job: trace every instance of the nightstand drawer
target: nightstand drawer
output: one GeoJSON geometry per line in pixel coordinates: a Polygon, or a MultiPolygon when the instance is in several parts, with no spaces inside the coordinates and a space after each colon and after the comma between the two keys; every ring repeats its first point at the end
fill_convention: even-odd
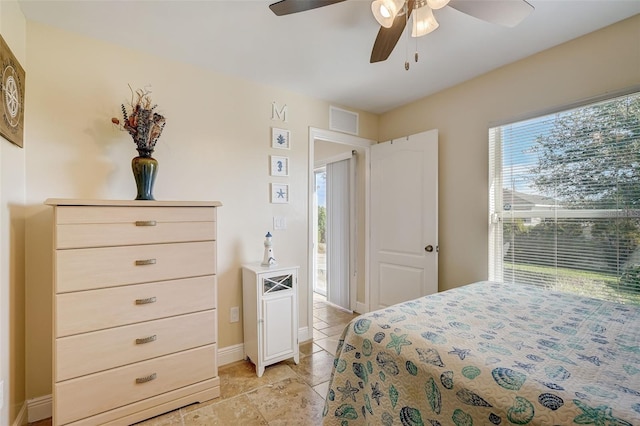
{"type": "Polygon", "coordinates": [[[217,292],[215,275],[192,278],[87,291],[59,294],[55,296],[57,320],[56,324],[55,337],[60,337],[179,315],[216,308],[216,296],[217,292]]]}
{"type": "Polygon", "coordinates": [[[132,284],[215,274],[216,241],[146,245],[100,248],[56,250],[56,293],[60,293],[132,284]]]}
{"type": "Polygon", "coordinates": [[[217,376],[216,353],[216,344],[165,356],[78,378],[56,383],[54,403],[58,423],[63,424],[81,419],[138,401],[217,376]]]}
{"type": "Polygon", "coordinates": [[[173,353],[185,350],[216,343],[217,315],[215,310],[208,311],[168,318],[56,339],[56,381],[61,381],[173,353]]]}

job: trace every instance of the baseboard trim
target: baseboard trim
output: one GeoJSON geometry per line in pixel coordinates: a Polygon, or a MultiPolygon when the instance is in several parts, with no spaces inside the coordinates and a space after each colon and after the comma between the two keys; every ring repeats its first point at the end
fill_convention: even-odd
{"type": "Polygon", "coordinates": [[[359,302],[356,302],[356,313],[361,314],[363,314],[368,312],[367,306],[363,303],[359,302]]]}
{"type": "Polygon", "coordinates": [[[52,395],[47,395],[45,396],[37,397],[26,401],[27,414],[27,418],[29,423],[34,422],[48,418],[52,416],[52,407],[53,403],[52,399],[52,395]]]}
{"type": "Polygon", "coordinates": [[[20,410],[16,418],[12,424],[12,426],[23,426],[27,424],[27,402],[25,401],[20,410]]]}
{"type": "Polygon", "coordinates": [[[299,328],[298,334],[298,338],[299,342],[304,342],[312,339],[313,338],[312,334],[310,335],[309,331],[309,327],[307,326],[308,327],[303,327],[299,328]]]}
{"type": "Polygon", "coordinates": [[[245,359],[244,358],[244,344],[238,344],[218,349],[218,365],[220,366],[228,364],[245,359]]]}

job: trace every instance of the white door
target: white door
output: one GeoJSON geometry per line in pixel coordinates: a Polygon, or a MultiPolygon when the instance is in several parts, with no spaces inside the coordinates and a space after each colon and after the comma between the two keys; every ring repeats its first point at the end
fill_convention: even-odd
{"type": "Polygon", "coordinates": [[[371,256],[370,311],[437,292],[438,288],[438,240],[437,236],[438,218],[438,133],[436,129],[372,146],[371,169],[371,256]]]}

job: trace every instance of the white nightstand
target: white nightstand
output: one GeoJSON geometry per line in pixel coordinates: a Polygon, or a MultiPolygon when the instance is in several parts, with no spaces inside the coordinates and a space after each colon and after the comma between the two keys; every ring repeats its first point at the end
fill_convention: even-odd
{"type": "Polygon", "coordinates": [[[273,266],[267,267],[256,264],[243,265],[243,306],[244,344],[245,356],[251,360],[256,366],[256,374],[261,377],[266,366],[292,357],[297,365],[299,361],[298,330],[298,300],[297,296],[298,276],[298,266],[273,266]]]}

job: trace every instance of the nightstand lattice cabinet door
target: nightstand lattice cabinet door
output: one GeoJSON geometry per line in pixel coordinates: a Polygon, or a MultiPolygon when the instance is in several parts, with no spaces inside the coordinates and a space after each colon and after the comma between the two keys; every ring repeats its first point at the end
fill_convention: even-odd
{"type": "Polygon", "coordinates": [[[243,266],[243,310],[245,345],[245,354],[256,366],[256,374],[261,377],[266,366],[288,359],[293,358],[295,363],[299,363],[298,328],[298,299],[297,295],[298,277],[298,267],[280,267],[276,266],[264,267],[258,264],[243,266]]]}

